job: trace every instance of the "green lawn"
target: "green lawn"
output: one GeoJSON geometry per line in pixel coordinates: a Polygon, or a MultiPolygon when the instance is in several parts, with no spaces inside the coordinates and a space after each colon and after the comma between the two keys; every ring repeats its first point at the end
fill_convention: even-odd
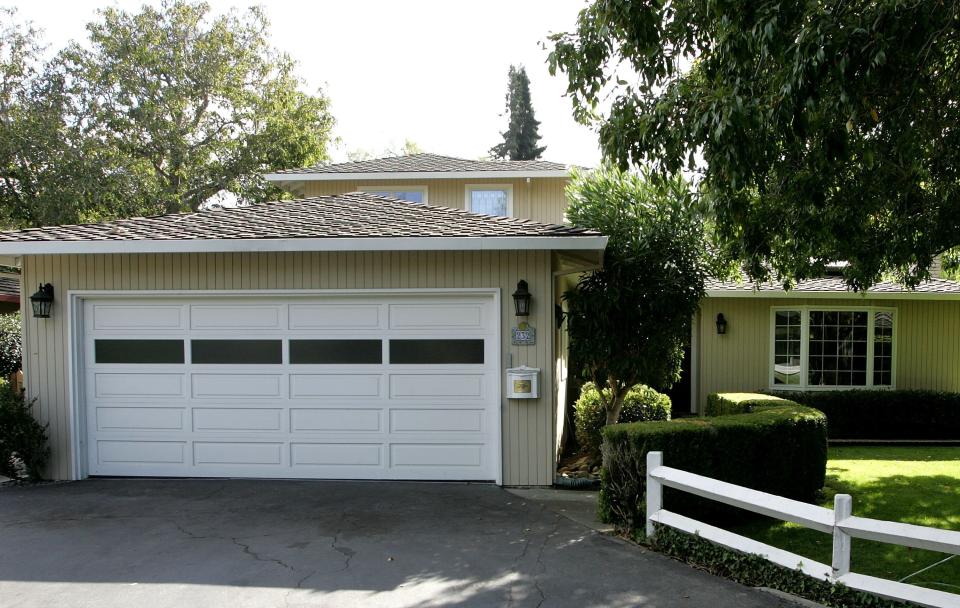
{"type": "MultiPolygon", "coordinates": [[[[960,448],[944,447],[838,447],[830,448],[824,504],[832,508],[834,494],[847,493],[853,497],[853,515],[956,530],[960,530],[960,448]]],[[[852,571],[895,580],[906,577],[947,557],[943,554],[854,539],[852,547],[852,571]]],[[[765,518],[733,528],[739,533],[827,564],[831,561],[832,541],[830,536],[788,523],[776,522],[765,518]]],[[[960,593],[960,555],[904,582],[960,593]]]]}

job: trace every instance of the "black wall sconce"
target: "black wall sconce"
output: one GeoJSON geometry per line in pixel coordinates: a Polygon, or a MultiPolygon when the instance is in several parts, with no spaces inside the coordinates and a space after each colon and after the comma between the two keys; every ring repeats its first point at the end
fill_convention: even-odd
{"type": "Polygon", "coordinates": [[[531,295],[528,289],[528,283],[524,280],[520,280],[517,285],[517,289],[512,295],[515,305],[516,316],[521,317],[529,316],[530,312],[531,295]]]}
{"type": "Polygon", "coordinates": [[[717,334],[720,335],[725,335],[727,331],[728,323],[723,314],[719,313],[717,316],[716,322],[717,334]]]}
{"type": "Polygon", "coordinates": [[[49,318],[54,300],[54,288],[50,283],[40,284],[38,291],[30,297],[34,318],[49,318]]]}

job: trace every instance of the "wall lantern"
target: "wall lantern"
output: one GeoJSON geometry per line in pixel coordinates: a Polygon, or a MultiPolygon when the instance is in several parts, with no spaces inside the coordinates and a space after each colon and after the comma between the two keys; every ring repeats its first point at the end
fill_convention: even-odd
{"type": "Polygon", "coordinates": [[[716,320],[717,334],[720,335],[725,335],[727,331],[728,323],[723,314],[719,313],[716,320]]]}
{"type": "Polygon", "coordinates": [[[531,295],[528,289],[528,283],[524,280],[520,280],[517,285],[517,290],[512,294],[515,304],[516,316],[521,317],[529,316],[530,310],[531,295]]]}
{"type": "Polygon", "coordinates": [[[40,285],[38,291],[30,297],[33,311],[34,318],[49,318],[54,298],[54,288],[50,283],[40,285]]]}

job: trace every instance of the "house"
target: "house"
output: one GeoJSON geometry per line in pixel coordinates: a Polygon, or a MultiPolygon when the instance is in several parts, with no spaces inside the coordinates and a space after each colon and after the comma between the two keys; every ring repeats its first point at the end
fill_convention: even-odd
{"type": "Polygon", "coordinates": [[[702,407],[710,392],[748,392],[757,390],[920,389],[960,392],[960,283],[935,277],[910,291],[891,281],[878,283],[865,293],[853,293],[839,276],[828,276],[801,282],[788,292],[775,285],[713,280],[707,283],[707,294],[695,319],[691,337],[690,377],[693,408],[702,407]]]}
{"type": "Polygon", "coordinates": [[[53,454],[49,475],[60,480],[102,475],[488,480],[508,485],[549,485],[553,482],[556,454],[558,368],[562,368],[555,310],[559,277],[598,265],[607,239],[596,232],[561,225],[566,166],[543,162],[482,162],[421,155],[284,172],[269,176],[303,198],[248,207],[0,233],[0,262],[22,267],[25,285],[51,284],[54,299],[48,319],[26,313],[24,363],[27,398],[36,399],[38,418],[47,425],[53,454]],[[509,383],[506,368],[539,368],[537,397],[512,399],[513,390],[532,395],[531,378],[509,383]],[[525,289],[530,293],[529,316],[520,316],[512,295],[525,289]],[[522,214],[534,220],[467,212],[522,214]]]}
{"type": "MultiPolygon", "coordinates": [[[[0,233],[0,263],[21,267],[26,285],[51,284],[54,296],[49,319],[24,314],[26,390],[52,440],[51,478],[72,479],[93,475],[485,480],[510,485],[550,485],[553,481],[566,393],[566,333],[557,321],[561,295],[582,272],[598,266],[607,240],[600,233],[563,225],[568,166],[541,161],[476,161],[424,154],[276,172],[267,178],[302,198],[248,207],[0,233]],[[507,368],[539,368],[537,395],[515,399],[507,368]],[[518,315],[513,293],[522,293],[521,280],[531,295],[529,316],[518,315]]],[[[697,411],[710,392],[784,388],[811,390],[852,386],[960,390],[960,284],[936,279],[911,292],[883,282],[865,295],[851,294],[837,277],[800,284],[794,291],[713,281],[692,327],[686,383],[674,406],[697,411]]],[[[522,378],[516,388],[532,391],[522,378]]]]}

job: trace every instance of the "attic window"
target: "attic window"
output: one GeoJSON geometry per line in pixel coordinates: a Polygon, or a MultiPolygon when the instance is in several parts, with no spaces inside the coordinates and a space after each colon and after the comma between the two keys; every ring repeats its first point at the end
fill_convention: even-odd
{"type": "Polygon", "coordinates": [[[511,185],[491,184],[487,185],[466,185],[466,195],[465,206],[466,210],[476,213],[494,216],[513,216],[513,189],[511,185]]]}
{"type": "Polygon", "coordinates": [[[890,309],[868,308],[836,308],[793,307],[772,309],[771,370],[770,385],[778,389],[795,389],[892,387],[894,383],[894,329],[895,311],[890,309]]]}
{"type": "Polygon", "coordinates": [[[360,191],[375,195],[384,196],[419,203],[427,203],[427,186],[366,186],[358,188],[360,191]]]}

